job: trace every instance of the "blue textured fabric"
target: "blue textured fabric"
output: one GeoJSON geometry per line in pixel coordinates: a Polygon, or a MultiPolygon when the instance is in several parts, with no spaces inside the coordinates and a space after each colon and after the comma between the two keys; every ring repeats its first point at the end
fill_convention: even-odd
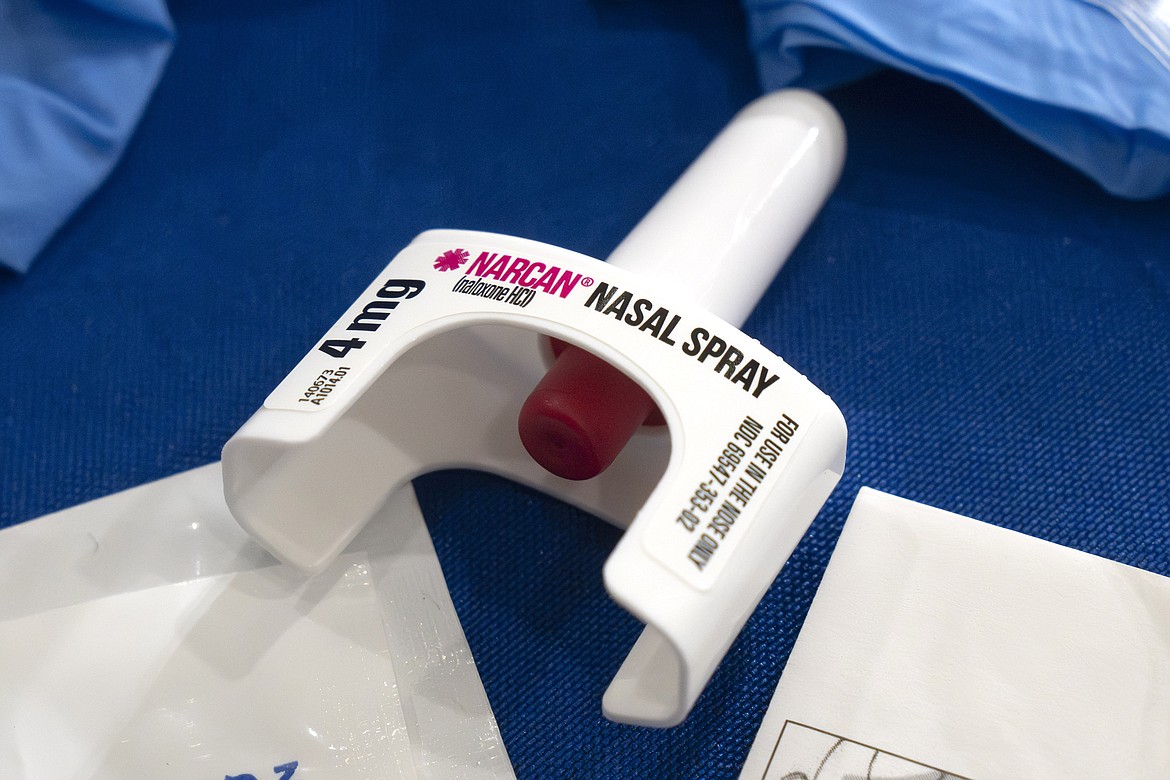
{"type": "Polygon", "coordinates": [[[745,0],[762,80],[767,89],[796,85],[820,89],[841,84],[887,65],[951,87],[965,95],[1015,131],[1098,181],[1109,192],[1131,198],[1150,198],[1170,192],[1170,71],[1123,23],[1100,7],[1078,0],[907,0],[895,4],[862,0],[745,0]]]}
{"type": "Polygon", "coordinates": [[[67,2],[41,2],[37,0],[0,0],[0,264],[24,272],[60,225],[105,178],[121,154],[172,49],[173,28],[163,0],[95,0],[67,2]]]}
{"type": "MultiPolygon", "coordinates": [[[[760,92],[743,13],[733,0],[391,3],[374,0],[177,0],[170,6],[180,40],[130,147],[104,186],[78,211],[25,276],[0,271],[0,526],[216,460],[225,441],[405,243],[430,226],[486,229],[526,236],[605,257],[733,113],[760,92]]],[[[1167,575],[1170,567],[1170,201],[1121,201],[1006,129],[952,91],[890,70],[827,93],[849,131],[849,153],[840,185],[747,324],[746,329],[835,398],[850,425],[847,474],[682,727],[663,731],[611,724],[601,717],[600,696],[639,632],[639,624],[605,595],[600,568],[620,534],[595,518],[498,478],[458,471],[429,475],[415,485],[505,743],[521,778],[735,778],[765,710],[857,489],[862,483],[1167,575]]]]}

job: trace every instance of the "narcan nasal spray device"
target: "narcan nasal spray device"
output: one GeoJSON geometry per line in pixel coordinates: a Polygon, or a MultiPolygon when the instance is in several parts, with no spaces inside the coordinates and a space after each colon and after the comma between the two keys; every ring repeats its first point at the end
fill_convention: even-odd
{"type": "Polygon", "coordinates": [[[847,426],[827,395],[739,328],[836,184],[844,158],[844,129],[830,104],[811,92],[787,89],[755,100],[733,119],[605,262],[548,244],[476,231],[430,230],[405,247],[223,448],[225,496],[239,523],[276,557],[311,572],[329,565],[393,493],[419,474],[446,468],[479,468],[539,489],[627,529],[603,568],[609,595],[647,626],[602,698],[605,717],[626,723],[667,728],[685,719],[716,667],[844,472],[847,426]]]}

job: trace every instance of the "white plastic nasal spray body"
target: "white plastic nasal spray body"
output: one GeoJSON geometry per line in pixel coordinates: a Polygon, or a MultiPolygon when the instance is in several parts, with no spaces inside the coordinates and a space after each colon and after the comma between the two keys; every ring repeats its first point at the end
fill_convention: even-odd
{"type": "Polygon", "coordinates": [[[604,715],[616,721],[649,726],[673,726],[685,718],[719,662],[838,481],[844,469],[846,426],[835,404],[804,377],[739,329],[819,209],[839,177],[844,154],[844,130],[833,108],[813,93],[791,90],[764,96],[740,112],[605,262],[540,242],[473,231],[436,230],[421,234],[395,258],[223,449],[225,495],[239,523],[278,558],[313,572],[338,555],[391,494],[421,473],[455,467],[486,469],[539,489],[628,529],[603,568],[610,595],[647,626],[603,698],[604,715]],[[618,435],[605,428],[629,390],[600,382],[583,403],[577,382],[552,380],[558,369],[545,336],[569,346],[640,392],[663,425],[644,426],[645,412],[618,435]],[[538,463],[593,453],[598,435],[613,462],[564,479],[538,463]],[[525,421],[537,421],[535,443],[520,440],[525,421]],[[556,393],[579,405],[562,415],[556,393]],[[553,398],[552,406],[526,406],[529,397],[553,398]]]}

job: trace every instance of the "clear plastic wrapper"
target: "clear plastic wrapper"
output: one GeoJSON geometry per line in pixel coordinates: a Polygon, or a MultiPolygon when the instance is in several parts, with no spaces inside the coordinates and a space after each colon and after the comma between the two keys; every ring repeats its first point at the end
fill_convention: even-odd
{"type": "Polygon", "coordinates": [[[239,529],[223,504],[219,466],[215,464],[0,531],[0,710],[9,729],[0,734],[0,777],[103,779],[132,777],[329,778],[510,778],[513,773],[411,490],[400,493],[333,567],[310,580],[275,562],[239,529]]]}

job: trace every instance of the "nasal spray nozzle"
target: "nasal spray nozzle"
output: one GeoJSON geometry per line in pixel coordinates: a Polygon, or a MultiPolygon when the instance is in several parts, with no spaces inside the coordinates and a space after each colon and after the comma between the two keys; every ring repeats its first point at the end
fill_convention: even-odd
{"type": "MultiPolygon", "coordinates": [[[[534,487],[627,529],[603,568],[605,587],[613,599],[647,625],[601,700],[604,714],[615,721],[659,727],[679,724],[844,471],[845,422],[828,396],[739,328],[838,180],[844,149],[843,125],[829,104],[812,93],[794,90],[770,94],[745,107],[604,262],[547,244],[489,233],[452,230],[424,231],[402,250],[223,448],[224,495],[238,522],[280,560],[317,572],[334,560],[395,493],[417,475],[445,468],[481,468],[534,487]],[[550,362],[547,336],[562,343],[559,357],[550,362]]],[[[488,530],[495,518],[483,517],[477,525],[488,530]]]]}
{"type": "MultiPolygon", "coordinates": [[[[813,92],[787,91],[763,97],[741,111],[709,145],[608,258],[609,263],[645,277],[659,287],[687,297],[737,327],[741,327],[836,185],[844,156],[845,137],[842,123],[833,108],[813,92]]],[[[518,423],[519,435],[527,451],[544,469],[569,480],[587,480],[607,469],[640,425],[663,422],[652,398],[637,383],[601,359],[577,347],[554,342],[555,362],[522,407],[518,423]]],[[[624,318],[648,318],[651,313],[618,303],[624,318]]],[[[734,372],[737,363],[719,354],[712,363],[734,372]]]]}

